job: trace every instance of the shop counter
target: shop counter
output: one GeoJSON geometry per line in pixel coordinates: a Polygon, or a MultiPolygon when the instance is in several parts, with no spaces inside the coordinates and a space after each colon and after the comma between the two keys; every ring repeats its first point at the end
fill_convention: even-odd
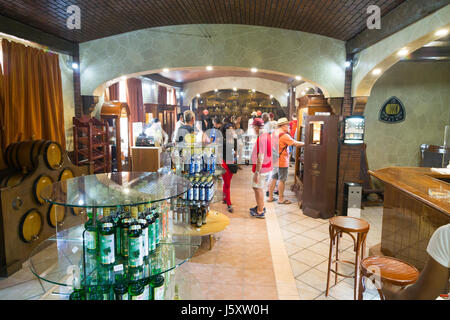
{"type": "Polygon", "coordinates": [[[450,174],[444,170],[437,170],[430,168],[408,167],[390,167],[368,172],[373,176],[384,182],[385,189],[384,198],[381,245],[380,249],[382,254],[398,258],[412,264],[420,270],[424,267],[427,257],[426,249],[429,241],[435,230],[441,226],[450,223],[450,174]]]}

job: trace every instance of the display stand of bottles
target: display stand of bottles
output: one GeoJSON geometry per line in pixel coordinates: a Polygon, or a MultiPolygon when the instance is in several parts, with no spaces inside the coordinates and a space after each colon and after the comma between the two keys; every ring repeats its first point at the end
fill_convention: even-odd
{"type": "Polygon", "coordinates": [[[174,200],[173,211],[172,209],[174,221],[182,221],[186,223],[190,223],[197,228],[199,228],[206,223],[210,204],[213,200],[215,193],[215,179],[218,174],[216,152],[217,146],[199,147],[193,147],[189,146],[175,146],[172,152],[172,163],[171,168],[173,172],[191,181],[192,187],[180,197],[174,200]]]}
{"type": "Polygon", "coordinates": [[[97,208],[97,212],[87,209],[88,219],[84,226],[85,230],[83,234],[84,256],[83,277],[73,277],[74,290],[70,296],[70,300],[162,300],[169,289],[170,278],[174,275],[173,271],[166,272],[162,276],[162,270],[168,270],[164,264],[170,265],[175,259],[175,249],[171,246],[159,246],[165,240],[170,240],[169,225],[169,202],[164,201],[156,204],[110,208],[97,208]]]}

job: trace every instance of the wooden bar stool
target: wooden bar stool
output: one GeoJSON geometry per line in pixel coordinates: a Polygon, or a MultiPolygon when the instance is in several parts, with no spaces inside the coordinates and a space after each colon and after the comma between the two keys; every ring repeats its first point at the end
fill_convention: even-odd
{"type": "MultiPolygon", "coordinates": [[[[360,266],[361,275],[359,288],[359,298],[361,301],[365,288],[364,277],[371,278],[372,275],[376,274],[372,282],[379,280],[381,285],[388,283],[395,286],[404,287],[412,284],[416,282],[419,276],[419,272],[417,268],[401,260],[392,257],[382,256],[371,256],[373,257],[368,257],[362,260],[360,266]]],[[[380,286],[377,289],[381,300],[385,300],[380,286]]]]}
{"type": "Polygon", "coordinates": [[[337,216],[329,219],[329,224],[330,244],[328,264],[327,281],[326,291],[325,295],[328,296],[330,284],[330,274],[332,271],[335,275],[335,286],[337,282],[338,275],[347,278],[354,278],[354,299],[357,300],[359,291],[358,287],[360,282],[360,267],[359,269],[360,262],[364,257],[365,245],[366,237],[370,228],[370,224],[364,220],[358,218],[343,216],[337,216]],[[354,244],[355,258],[354,262],[339,259],[339,239],[344,232],[352,238],[354,244]],[[354,265],[355,276],[342,274],[338,272],[338,263],[345,263],[354,265]],[[335,269],[331,268],[332,263],[335,263],[335,269]],[[333,255],[336,258],[333,260],[333,255]]]}

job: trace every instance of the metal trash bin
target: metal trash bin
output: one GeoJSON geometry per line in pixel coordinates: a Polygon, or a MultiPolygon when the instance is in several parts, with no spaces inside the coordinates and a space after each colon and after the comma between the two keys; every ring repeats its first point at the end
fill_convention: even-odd
{"type": "Polygon", "coordinates": [[[342,215],[347,216],[359,218],[361,217],[361,212],[362,190],[362,185],[357,183],[349,182],[344,182],[344,197],[342,215]]]}

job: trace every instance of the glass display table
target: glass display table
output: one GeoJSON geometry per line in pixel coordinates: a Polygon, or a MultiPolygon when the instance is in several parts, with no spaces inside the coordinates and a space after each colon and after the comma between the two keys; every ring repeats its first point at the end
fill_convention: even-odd
{"type": "MultiPolygon", "coordinates": [[[[174,269],[190,259],[201,244],[201,236],[192,234],[192,226],[182,220],[173,220],[168,201],[185,193],[192,187],[189,181],[170,172],[121,172],[83,176],[55,183],[42,190],[41,197],[51,204],[65,207],[76,208],[69,222],[57,225],[56,234],[40,244],[30,255],[30,269],[40,279],[59,286],[78,289],[87,287],[97,299],[102,293],[104,299],[113,297],[119,285],[126,288],[130,285],[149,286],[156,279],[163,280],[164,284],[156,284],[163,287],[170,296],[177,296],[173,290],[174,269]],[[128,256],[113,248],[113,259],[105,262],[103,256],[102,242],[97,240],[100,245],[93,249],[88,246],[88,236],[85,225],[88,220],[98,231],[106,217],[109,223],[117,217],[112,213],[110,217],[109,211],[116,211],[117,216],[127,214],[127,208],[137,209],[137,205],[143,214],[144,204],[158,220],[155,227],[158,243],[155,250],[143,251],[141,263],[131,265],[128,256]]],[[[140,298],[139,292],[134,295],[132,288],[130,296],[140,298]]],[[[121,232],[115,233],[115,237],[123,237],[121,232]]]]}

